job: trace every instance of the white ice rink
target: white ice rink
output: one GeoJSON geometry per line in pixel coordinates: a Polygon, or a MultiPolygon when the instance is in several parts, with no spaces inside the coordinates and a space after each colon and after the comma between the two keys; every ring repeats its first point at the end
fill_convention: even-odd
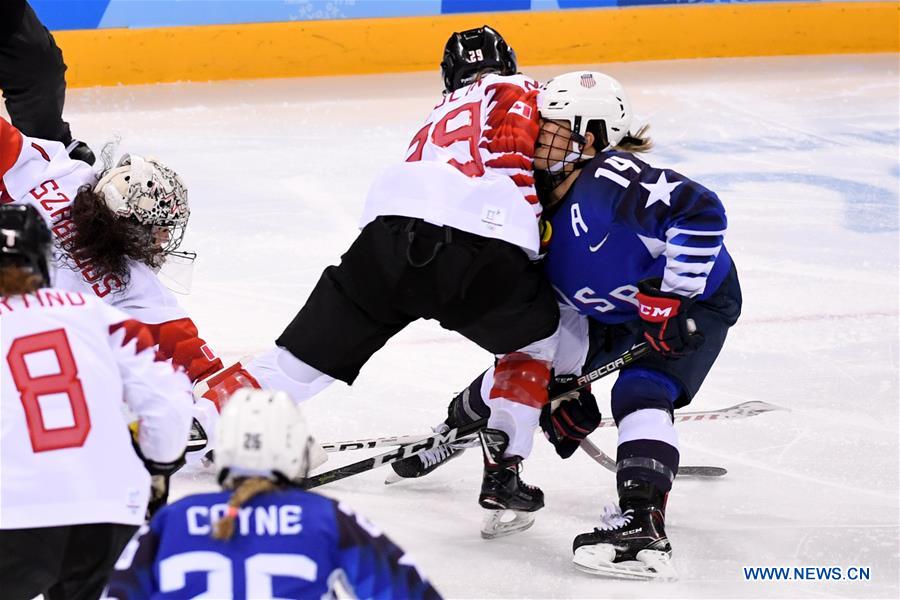
{"type": "MultiPolygon", "coordinates": [[[[320,488],[323,493],[348,501],[408,550],[445,596],[456,598],[719,598],[899,597],[898,431],[898,56],[859,56],[706,60],[594,65],[624,82],[640,122],[650,122],[657,147],[648,160],[678,170],[718,192],[727,209],[730,227],[726,243],[737,264],[744,293],[744,313],[692,408],[708,409],[761,399],[791,409],[738,422],[681,424],[682,464],[724,465],[730,473],[720,481],[677,481],[669,500],[668,530],[681,580],[675,584],[605,581],[576,571],[571,564],[571,539],[595,526],[603,504],[615,499],[615,477],[581,453],[561,462],[550,445],[538,440],[524,479],[543,488],[549,501],[529,532],[490,542],[478,537],[482,512],[476,504],[482,460],[474,450],[425,479],[385,487],[383,469],[320,488]],[[868,566],[870,581],[745,582],[743,566],[868,566]]],[[[159,156],[182,173],[189,186],[193,217],[183,248],[198,251],[192,294],[182,299],[205,336],[227,361],[265,350],[299,309],[324,267],[335,262],[353,239],[367,186],[380,169],[401,159],[410,139],[441,94],[438,73],[149,86],[70,91],[66,113],[75,133],[96,148],[118,132],[123,150],[159,156]]],[[[491,362],[488,355],[460,337],[422,321],[401,334],[369,363],[352,389],[339,383],[305,405],[314,430],[322,440],[423,432],[442,419],[448,399],[491,362]]],[[[193,468],[176,475],[173,496],[214,488],[213,473],[193,468]]],[[[615,453],[615,433],[606,429],[591,438],[609,453],[615,453]]],[[[525,69],[541,80],[570,67],[525,69]]],[[[594,388],[608,415],[607,381],[594,388]]]]}

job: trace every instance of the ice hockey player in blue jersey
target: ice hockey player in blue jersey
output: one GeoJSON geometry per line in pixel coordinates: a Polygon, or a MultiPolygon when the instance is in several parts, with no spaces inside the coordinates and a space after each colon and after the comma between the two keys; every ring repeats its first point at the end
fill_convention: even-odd
{"type": "MultiPolygon", "coordinates": [[[[587,335],[571,336],[588,343],[572,343],[555,366],[558,373],[578,373],[608,361],[643,340],[656,352],[620,372],[611,392],[611,409],[619,432],[617,482],[620,505],[607,512],[602,527],[576,537],[573,545],[576,567],[603,575],[672,576],[668,561],[672,551],[664,530],[665,504],[679,465],[678,441],[672,418],[673,411],[690,403],[721,351],[729,328],[738,320],[742,299],[736,269],[724,243],[727,225],[724,207],[714,192],[672,170],[653,167],[634,154],[650,148],[645,129],[629,136],[632,112],[626,93],[616,80],[598,72],[572,72],[552,79],[542,88],[539,106],[544,121],[535,163],[544,205],[552,211],[552,233],[545,268],[562,302],[570,308],[569,331],[587,330],[587,335]]],[[[561,454],[571,453],[600,417],[591,398],[584,394],[544,416],[544,429],[561,454]]]]}
{"type": "MultiPolygon", "coordinates": [[[[724,243],[727,224],[724,207],[714,192],[672,170],[653,167],[635,155],[650,149],[645,127],[634,134],[628,133],[633,113],[624,90],[616,80],[601,73],[582,71],[557,76],[542,87],[539,98],[542,128],[535,154],[536,184],[551,230],[545,268],[561,302],[562,335],[554,364],[555,374],[581,374],[611,360],[641,341],[649,344],[655,353],[621,370],[611,392],[611,409],[619,432],[617,481],[619,504],[606,511],[599,528],[574,538],[574,562],[579,568],[596,574],[638,578],[672,577],[671,547],[664,530],[665,504],[679,465],[678,439],[673,424],[673,411],[690,403],[721,351],[728,330],[739,318],[742,300],[736,269],[724,243]]],[[[567,458],[599,423],[600,413],[591,392],[584,392],[543,412],[541,426],[562,457],[567,458]]],[[[451,402],[446,426],[455,427],[488,414],[481,399],[493,375],[490,369],[451,402]]],[[[447,449],[439,458],[444,459],[457,449],[447,449]]]]}
{"type": "Polygon", "coordinates": [[[399,598],[441,598],[405,552],[389,540],[378,528],[343,504],[293,486],[306,475],[311,439],[300,410],[284,392],[243,389],[234,394],[223,410],[217,428],[219,444],[215,452],[222,491],[188,496],[161,509],[124,552],[110,581],[106,597],[123,599],[252,598],[314,598],[345,597],[382,599],[399,598]]]}

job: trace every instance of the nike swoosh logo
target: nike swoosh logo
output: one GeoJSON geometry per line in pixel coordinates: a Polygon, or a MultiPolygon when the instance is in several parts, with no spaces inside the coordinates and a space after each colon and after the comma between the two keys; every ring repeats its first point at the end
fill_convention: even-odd
{"type": "Polygon", "coordinates": [[[592,253],[597,251],[601,248],[608,238],[610,233],[606,233],[608,234],[595,246],[591,245],[590,244],[589,249],[592,253]]]}

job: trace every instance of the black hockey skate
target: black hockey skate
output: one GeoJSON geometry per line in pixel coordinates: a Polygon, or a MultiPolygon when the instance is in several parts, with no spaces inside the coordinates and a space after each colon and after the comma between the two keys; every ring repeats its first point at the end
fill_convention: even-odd
{"type": "MultiPolygon", "coordinates": [[[[390,464],[394,473],[387,476],[384,484],[392,484],[404,479],[417,478],[427,475],[447,462],[461,455],[465,447],[457,444],[446,444],[405,459],[390,464]]],[[[444,433],[450,429],[446,423],[442,423],[432,429],[436,433],[444,433]]]]}
{"type": "Polygon", "coordinates": [[[484,429],[479,434],[484,456],[484,472],[479,502],[482,507],[490,510],[482,528],[482,537],[490,539],[507,535],[527,529],[533,524],[534,517],[533,513],[544,506],[544,494],[538,487],[526,484],[519,477],[522,459],[518,457],[503,458],[503,454],[508,445],[508,436],[504,432],[493,429],[484,429]]]}
{"type": "Polygon", "coordinates": [[[601,519],[602,525],[591,532],[578,535],[573,542],[574,562],[576,568],[589,573],[617,578],[634,579],[677,579],[677,574],[671,564],[671,546],[664,530],[664,494],[649,482],[630,480],[619,486],[620,507],[607,506],[601,519]]]}
{"type": "MultiPolygon", "coordinates": [[[[392,484],[405,479],[424,477],[452,459],[461,455],[465,448],[479,445],[479,439],[473,435],[472,439],[460,441],[426,451],[420,454],[391,464],[393,471],[385,478],[385,484],[392,484]]],[[[489,411],[480,398],[479,392],[483,376],[483,373],[465,389],[454,397],[448,406],[446,419],[431,429],[437,433],[443,433],[453,428],[463,427],[488,416],[489,411]]]]}

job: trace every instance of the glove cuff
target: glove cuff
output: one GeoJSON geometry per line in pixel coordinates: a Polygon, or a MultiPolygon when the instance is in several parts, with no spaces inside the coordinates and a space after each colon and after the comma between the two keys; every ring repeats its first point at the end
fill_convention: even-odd
{"type": "Polygon", "coordinates": [[[179,458],[171,462],[162,462],[144,459],[144,466],[151,475],[170,475],[186,464],[185,462],[184,453],[179,458]]]}

